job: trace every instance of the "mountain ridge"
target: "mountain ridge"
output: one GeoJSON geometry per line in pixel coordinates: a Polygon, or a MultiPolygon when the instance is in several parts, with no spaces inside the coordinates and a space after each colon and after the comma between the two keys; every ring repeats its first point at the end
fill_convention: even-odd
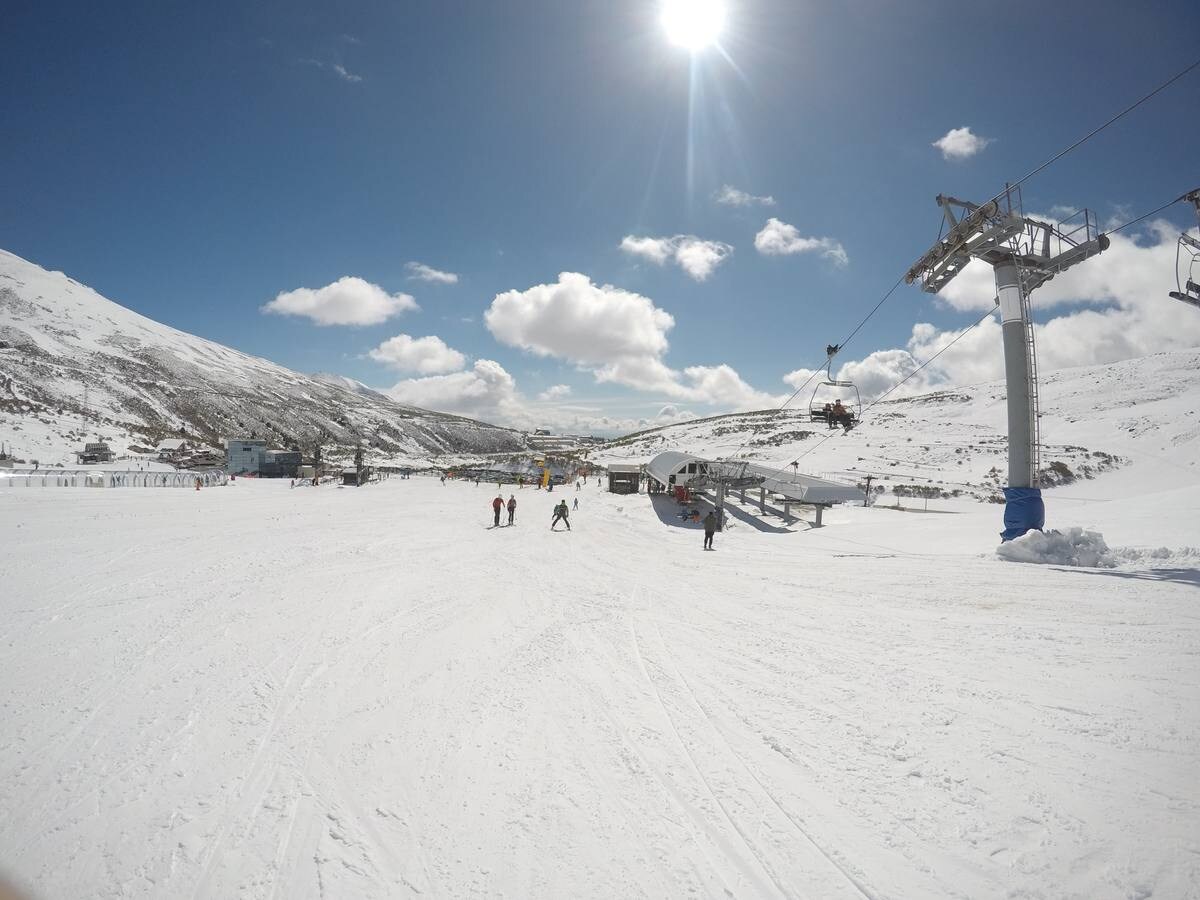
{"type": "Polygon", "coordinates": [[[104,437],[118,450],[186,433],[215,446],[226,437],[256,435],[278,446],[310,446],[321,441],[329,451],[363,442],[376,462],[416,463],[445,454],[475,454],[518,451],[526,447],[524,435],[512,429],[401,404],[352,379],[325,374],[311,376],[157,322],[116,303],[61,272],[53,272],[0,249],[0,429],[18,454],[48,462],[65,461],[84,438],[104,437]]]}

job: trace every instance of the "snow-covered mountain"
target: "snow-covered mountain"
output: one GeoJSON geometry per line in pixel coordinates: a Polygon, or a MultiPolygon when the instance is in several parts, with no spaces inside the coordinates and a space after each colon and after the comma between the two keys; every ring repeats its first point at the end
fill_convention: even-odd
{"type": "Polygon", "coordinates": [[[217,445],[224,437],[258,435],[281,447],[312,444],[320,434],[326,450],[350,447],[361,439],[377,461],[416,462],[444,454],[471,454],[517,450],[526,446],[523,434],[464,418],[402,405],[356,381],[333,375],[308,376],[156,322],[110,301],[60,272],[50,271],[0,250],[0,435],[18,457],[47,463],[66,462],[85,439],[106,438],[117,453],[183,432],[217,445]]]}
{"type": "MultiPolygon", "coordinates": [[[[760,411],[713,417],[647,430],[610,442],[594,452],[599,461],[644,461],[662,450],[673,449],[713,458],[736,456],[786,467],[795,460],[799,471],[858,481],[868,474],[891,491],[956,495],[999,501],[999,488],[1007,483],[1006,388],[999,382],[880,402],[865,412],[861,425],[847,434],[810,419],[806,396],[784,411],[760,411]]],[[[1120,491],[1120,472],[1134,465],[1143,470],[1128,488],[1200,482],[1200,349],[1167,353],[1107,365],[1066,369],[1043,376],[1040,389],[1043,487],[1056,487],[1105,476],[1105,484],[1120,491]]]]}

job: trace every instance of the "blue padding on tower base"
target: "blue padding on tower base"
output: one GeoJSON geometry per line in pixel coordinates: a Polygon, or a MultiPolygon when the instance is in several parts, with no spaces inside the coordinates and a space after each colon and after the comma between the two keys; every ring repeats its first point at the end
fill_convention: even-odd
{"type": "Polygon", "coordinates": [[[1045,522],[1045,509],[1040,489],[1024,487],[1005,487],[1003,491],[1006,501],[1004,516],[1005,530],[1001,533],[1002,541],[1008,541],[1021,536],[1031,530],[1042,530],[1045,522]]]}

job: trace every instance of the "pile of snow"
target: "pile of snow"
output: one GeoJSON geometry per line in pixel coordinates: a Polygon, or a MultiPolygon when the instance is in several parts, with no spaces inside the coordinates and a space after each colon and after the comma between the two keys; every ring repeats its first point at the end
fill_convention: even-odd
{"type": "Polygon", "coordinates": [[[997,555],[1006,560],[1018,562],[1098,568],[1114,568],[1118,565],[1101,533],[1074,526],[1063,531],[1051,530],[1045,532],[1032,530],[1020,537],[1002,544],[997,549],[997,555]]]}

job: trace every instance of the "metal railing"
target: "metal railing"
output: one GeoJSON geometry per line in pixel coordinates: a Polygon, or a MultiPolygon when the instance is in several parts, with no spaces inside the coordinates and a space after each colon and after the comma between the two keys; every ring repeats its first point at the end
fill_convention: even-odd
{"type": "Polygon", "coordinates": [[[193,488],[199,483],[202,487],[225,485],[228,481],[228,474],[220,469],[185,470],[169,472],[151,471],[122,471],[87,469],[46,468],[42,469],[0,469],[0,487],[101,487],[105,488],[128,487],[193,488]]]}

